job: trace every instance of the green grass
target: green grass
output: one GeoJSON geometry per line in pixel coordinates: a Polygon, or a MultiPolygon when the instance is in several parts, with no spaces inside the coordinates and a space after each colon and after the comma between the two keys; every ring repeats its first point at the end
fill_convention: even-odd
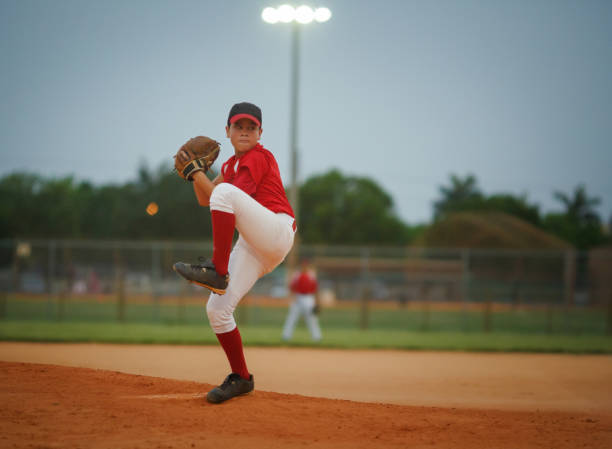
{"type": "MultiPolygon", "coordinates": [[[[283,343],[280,338],[280,327],[251,326],[245,325],[240,328],[246,346],[287,346],[356,349],[446,350],[459,351],[530,352],[565,353],[583,354],[612,353],[612,338],[604,336],[582,335],[538,335],[509,333],[455,332],[424,332],[389,330],[324,329],[324,340],[320,343],[312,343],[305,328],[299,326],[291,343],[283,343]]],[[[62,322],[20,321],[5,321],[0,321],[0,340],[10,341],[59,342],[97,342],[104,343],[214,345],[218,344],[215,336],[207,324],[193,325],[178,325],[139,323],[62,322]]]]}
{"type": "MultiPolygon", "coordinates": [[[[317,346],[331,348],[428,350],[556,352],[579,353],[612,353],[612,337],[607,334],[609,326],[606,310],[590,308],[522,308],[499,310],[486,315],[482,309],[441,310],[411,307],[369,307],[365,322],[367,330],[360,329],[364,323],[362,312],[358,303],[341,307],[324,309],[320,319],[325,339],[318,345],[313,345],[304,326],[301,322],[290,346],[317,346]]],[[[180,303],[164,301],[128,302],[123,309],[111,301],[98,302],[94,299],[72,298],[62,302],[55,298],[27,299],[9,296],[0,303],[0,340],[10,341],[87,342],[216,345],[217,339],[208,324],[204,303],[180,303]]],[[[235,315],[246,345],[261,346],[283,346],[280,335],[288,308],[281,306],[259,306],[255,304],[239,306],[235,315]]]]}
{"type": "MultiPolygon", "coordinates": [[[[367,329],[374,331],[393,331],[471,333],[482,332],[520,334],[555,334],[605,336],[609,325],[606,310],[591,308],[580,308],[566,309],[561,307],[546,309],[520,308],[497,311],[487,316],[482,310],[469,309],[463,310],[430,310],[411,307],[399,308],[382,308],[370,307],[367,316],[367,329]]],[[[4,302],[2,317],[9,321],[85,322],[97,323],[116,322],[120,321],[135,324],[155,324],[196,326],[207,322],[204,301],[200,304],[188,303],[182,304],[150,301],[145,303],[128,303],[121,310],[116,303],[73,299],[61,302],[56,299],[42,300],[26,300],[10,297],[4,302]]],[[[243,326],[268,328],[281,327],[287,314],[287,307],[261,307],[256,305],[241,305],[236,312],[236,319],[243,326]]],[[[359,304],[355,303],[348,307],[325,309],[320,318],[322,327],[331,330],[359,330],[363,322],[359,304]]]]}

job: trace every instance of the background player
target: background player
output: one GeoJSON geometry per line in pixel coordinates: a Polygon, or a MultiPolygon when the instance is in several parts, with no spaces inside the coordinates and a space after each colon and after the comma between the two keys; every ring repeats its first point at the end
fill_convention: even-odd
{"type": "Polygon", "coordinates": [[[285,340],[290,340],[299,318],[303,315],[310,332],[311,338],[315,341],[320,341],[322,337],[317,315],[317,304],[316,297],[318,286],[315,269],[311,266],[308,260],[303,260],[300,271],[296,273],[292,278],[289,286],[292,293],[294,293],[295,297],[290,306],[283,330],[282,337],[285,340]]]}
{"type": "MultiPolygon", "coordinates": [[[[177,262],[173,268],[183,277],[212,291],[207,303],[207,313],[210,324],[226,354],[232,371],[221,385],[207,393],[208,402],[218,403],[253,390],[254,380],[246,365],[242,341],[233,313],[239,302],[259,278],[271,271],[282,262],[292,247],[296,228],[293,211],[287,199],[276,160],[272,154],[259,143],[262,132],[262,116],[260,108],[253,104],[244,102],[235,104],[231,109],[227,121],[226,134],[234,148],[234,154],[222,166],[220,174],[211,182],[201,170],[192,176],[195,195],[200,206],[210,206],[213,232],[213,258],[196,265],[177,262]],[[240,236],[232,250],[231,248],[235,228],[240,236]]],[[[180,151],[177,157],[183,157],[180,151]]]]}

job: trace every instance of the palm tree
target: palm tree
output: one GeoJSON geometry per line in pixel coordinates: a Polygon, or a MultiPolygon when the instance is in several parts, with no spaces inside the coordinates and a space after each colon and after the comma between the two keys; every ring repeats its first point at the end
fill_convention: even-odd
{"type": "Polygon", "coordinates": [[[597,197],[589,197],[583,184],[579,184],[574,190],[573,194],[571,196],[559,191],[554,192],[554,197],[562,203],[566,210],[566,214],[569,219],[580,224],[600,224],[600,218],[593,208],[597,206],[601,203],[601,199],[597,197]]]}
{"type": "Polygon", "coordinates": [[[481,199],[482,195],[478,187],[476,178],[472,175],[468,175],[463,179],[455,174],[451,174],[450,179],[451,185],[447,187],[445,186],[440,186],[439,189],[442,198],[434,203],[434,218],[437,219],[449,212],[460,209],[462,205],[473,200],[481,199]]]}

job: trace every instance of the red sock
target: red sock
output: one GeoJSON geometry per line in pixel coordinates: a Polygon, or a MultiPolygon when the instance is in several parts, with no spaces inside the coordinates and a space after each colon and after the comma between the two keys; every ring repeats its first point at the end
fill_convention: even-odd
{"type": "Polygon", "coordinates": [[[238,373],[243,378],[248,380],[250,378],[250,374],[248,371],[243,351],[242,339],[237,326],[234,330],[226,333],[216,334],[217,337],[226,354],[228,360],[233,373],[238,373]]]}
{"type": "Polygon", "coordinates": [[[222,276],[228,274],[228,264],[234,232],[235,224],[235,215],[231,213],[215,210],[211,210],[213,237],[213,255],[212,260],[215,266],[216,272],[222,276]]]}

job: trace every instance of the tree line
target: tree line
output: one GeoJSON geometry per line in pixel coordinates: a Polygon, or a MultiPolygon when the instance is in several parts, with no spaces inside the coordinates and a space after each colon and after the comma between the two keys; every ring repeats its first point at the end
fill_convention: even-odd
{"type": "MultiPolygon", "coordinates": [[[[492,212],[503,212],[517,217],[572,244],[575,248],[584,250],[606,244],[612,243],[609,232],[595,208],[601,203],[601,199],[589,196],[584,185],[579,185],[569,194],[557,190],[552,194],[559,204],[562,211],[544,213],[540,211],[539,205],[530,203],[525,195],[517,196],[505,193],[486,195],[479,188],[476,178],[472,175],[468,175],[462,178],[456,175],[450,175],[450,185],[439,187],[440,197],[434,204],[434,220],[439,220],[454,212],[477,212],[481,211],[492,212]]],[[[608,224],[612,226],[612,215],[608,224]]]]}
{"type": "MultiPolygon", "coordinates": [[[[171,171],[161,167],[154,171],[142,165],[134,181],[96,186],[87,181],[77,181],[74,177],[48,178],[33,173],[13,173],[0,178],[0,238],[136,239],[149,240],[210,240],[212,233],[209,209],[197,206],[191,184],[182,180],[171,171]],[[146,213],[147,206],[154,201],[159,209],[154,215],[146,213]]],[[[407,245],[426,228],[427,224],[410,225],[402,221],[395,212],[393,198],[371,178],[346,175],[335,169],[311,177],[299,187],[299,225],[302,242],[308,244],[407,245]]],[[[448,185],[440,186],[438,199],[434,202],[433,221],[442,220],[451,213],[462,211],[497,211],[511,214],[560,237],[582,250],[611,242],[595,209],[601,200],[589,196],[582,184],[569,194],[556,192],[555,197],[563,208],[561,212],[542,214],[537,204],[530,204],[526,197],[507,194],[486,195],[479,188],[475,177],[451,175],[448,185]]]]}

